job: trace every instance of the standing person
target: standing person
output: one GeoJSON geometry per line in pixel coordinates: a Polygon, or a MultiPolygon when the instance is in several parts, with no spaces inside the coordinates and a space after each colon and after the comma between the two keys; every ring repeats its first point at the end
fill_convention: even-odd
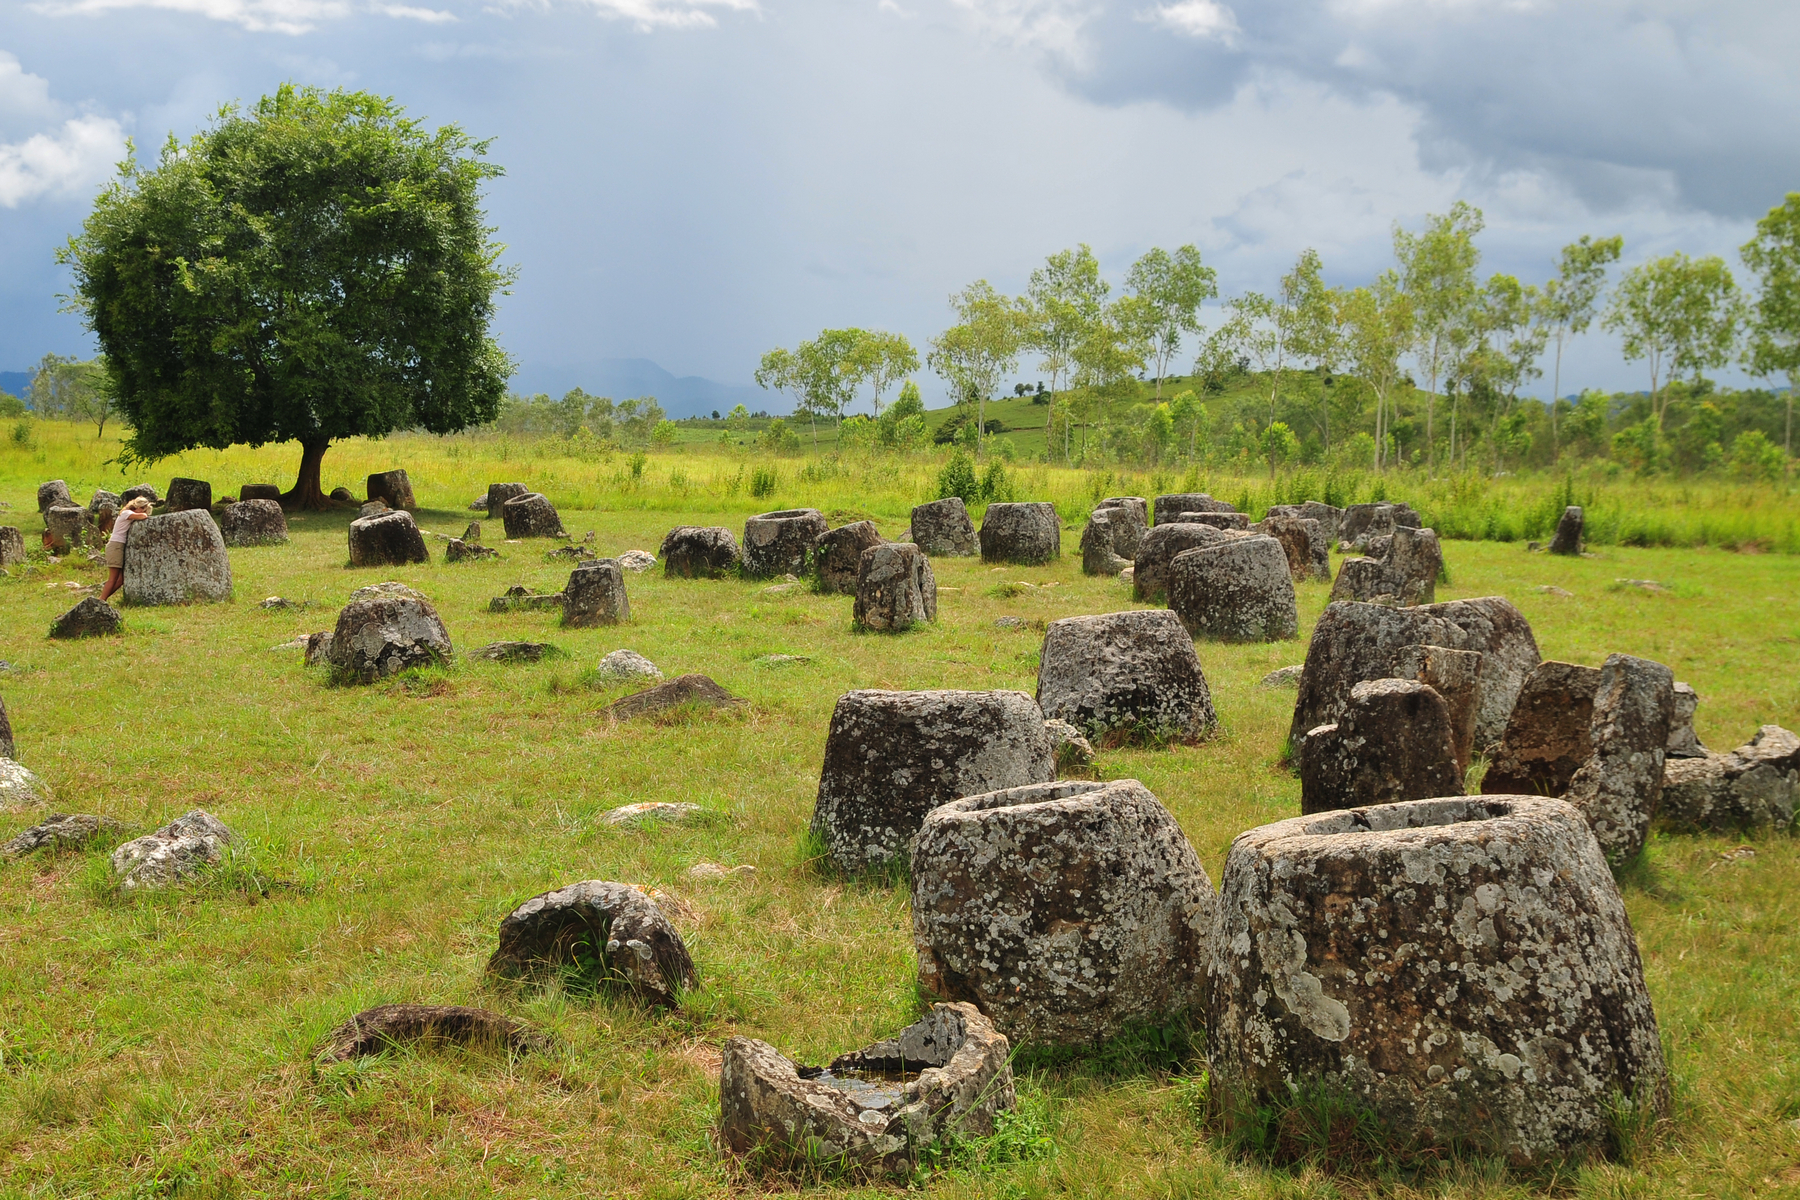
{"type": "Polygon", "coordinates": [[[131,524],[150,516],[151,503],[148,498],[139,496],[126,503],[118,515],[106,547],[106,565],[108,569],[108,576],[101,595],[103,601],[108,599],[122,587],[127,535],[131,524]]]}

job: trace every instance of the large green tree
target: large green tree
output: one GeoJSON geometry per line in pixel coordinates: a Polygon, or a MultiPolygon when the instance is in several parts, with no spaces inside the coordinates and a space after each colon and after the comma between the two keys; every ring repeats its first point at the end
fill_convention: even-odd
{"type": "Polygon", "coordinates": [[[511,281],[480,207],[481,185],[502,173],[456,125],[429,131],[392,101],[372,94],[285,86],[246,111],[230,106],[184,145],[171,137],[153,169],[129,160],[59,257],[75,271],[74,305],[101,342],[112,395],[132,431],[125,453],[146,462],[191,448],[298,441],[302,451],[298,479],[282,501],[289,507],[324,508],[319,465],[332,441],[414,428],[445,434],[494,419],[513,364],[488,332],[496,296],[511,281]]]}
{"type": "Polygon", "coordinates": [[[1608,267],[1621,257],[1624,239],[1617,235],[1597,240],[1584,234],[1579,240],[1564,247],[1561,253],[1557,277],[1546,282],[1540,294],[1539,317],[1554,348],[1553,384],[1549,410],[1551,421],[1553,448],[1559,446],[1557,418],[1560,399],[1560,362],[1566,341],[1585,332],[1595,315],[1599,298],[1604,288],[1608,267]]]}
{"type": "Polygon", "coordinates": [[[1790,472],[1792,468],[1793,393],[1800,388],[1800,193],[1791,193],[1758,222],[1756,236],[1741,249],[1744,262],[1760,280],[1760,289],[1751,314],[1746,365],[1755,376],[1768,377],[1783,373],[1788,379],[1784,450],[1790,472]]]}
{"type": "Polygon", "coordinates": [[[1626,360],[1645,360],[1651,376],[1650,399],[1655,430],[1661,431],[1668,401],[1664,384],[1682,374],[1696,379],[1706,369],[1717,369],[1732,359],[1743,317],[1743,301],[1728,266],[1718,255],[1695,259],[1679,252],[1639,264],[1624,275],[1602,320],[1605,328],[1620,335],[1626,360]]]}
{"type": "Polygon", "coordinates": [[[1393,237],[1401,282],[1411,309],[1415,359],[1426,377],[1426,455],[1428,472],[1435,467],[1435,403],[1438,386],[1457,354],[1458,344],[1479,288],[1476,271],[1481,255],[1473,240],[1486,224],[1481,210],[1458,200],[1448,213],[1428,215],[1424,230],[1416,234],[1396,226],[1393,237]]]}
{"type": "Polygon", "coordinates": [[[1100,275],[1098,261],[1085,243],[1048,256],[1044,265],[1032,272],[1023,302],[1025,345],[1039,354],[1040,366],[1051,377],[1046,409],[1046,455],[1052,439],[1059,386],[1076,371],[1076,349],[1091,338],[1094,328],[1102,321],[1110,288],[1100,275]]]}
{"type": "Polygon", "coordinates": [[[1203,264],[1199,250],[1189,243],[1171,254],[1159,247],[1152,248],[1135,262],[1127,274],[1126,287],[1138,303],[1132,310],[1142,325],[1141,338],[1147,345],[1155,373],[1156,400],[1161,401],[1161,386],[1171,359],[1180,347],[1183,334],[1200,334],[1200,308],[1206,300],[1217,298],[1216,272],[1203,264]]]}
{"type": "Polygon", "coordinates": [[[997,391],[1005,375],[1013,370],[1031,324],[1027,306],[996,291],[986,280],[978,280],[948,299],[958,321],[931,341],[928,357],[929,366],[949,384],[959,403],[974,402],[977,422],[976,459],[981,458],[985,429],[985,401],[997,391]]]}

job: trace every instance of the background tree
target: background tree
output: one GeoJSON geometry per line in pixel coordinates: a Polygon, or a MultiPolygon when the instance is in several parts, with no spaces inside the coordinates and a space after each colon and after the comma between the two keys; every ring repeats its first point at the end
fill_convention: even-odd
{"type": "Polygon", "coordinates": [[[1045,428],[1047,457],[1052,441],[1059,381],[1065,383],[1075,366],[1075,350],[1102,318],[1110,286],[1100,277],[1098,261],[1085,243],[1052,255],[1030,276],[1023,310],[1026,315],[1026,345],[1038,353],[1041,366],[1050,376],[1045,428]]]}
{"type": "Polygon", "coordinates": [[[1394,246],[1402,285],[1412,313],[1413,352],[1426,381],[1426,452],[1428,472],[1435,469],[1435,401],[1440,380],[1454,353],[1465,316],[1478,288],[1476,270],[1481,256],[1472,239],[1485,227],[1482,211],[1458,200],[1447,214],[1427,216],[1424,232],[1414,234],[1397,225],[1394,230],[1394,246]]]}
{"type": "Polygon", "coordinates": [[[1294,268],[1281,279],[1277,312],[1278,324],[1285,329],[1284,338],[1288,353],[1297,360],[1310,363],[1319,377],[1321,385],[1322,444],[1326,452],[1330,451],[1329,386],[1327,381],[1342,353],[1335,309],[1330,291],[1322,279],[1322,260],[1316,251],[1309,248],[1302,253],[1294,268]]]}
{"type": "Polygon", "coordinates": [[[1161,401],[1161,387],[1170,359],[1179,350],[1183,335],[1200,333],[1199,311],[1206,300],[1217,298],[1216,272],[1203,264],[1199,250],[1191,244],[1180,247],[1173,255],[1154,247],[1133,264],[1126,278],[1127,289],[1140,302],[1135,311],[1142,323],[1141,334],[1149,349],[1149,361],[1155,368],[1155,399],[1161,401]]]}
{"type": "MultiPolygon", "coordinates": [[[[1085,433],[1082,445],[1084,460],[1087,452],[1087,431],[1101,411],[1118,401],[1137,397],[1135,373],[1145,368],[1147,346],[1142,336],[1146,325],[1137,297],[1127,296],[1104,308],[1099,319],[1088,326],[1085,337],[1073,348],[1071,381],[1075,385],[1074,402],[1085,433]]],[[[1072,453],[1069,422],[1065,422],[1065,457],[1068,461],[1072,453]]]]}
{"type": "Polygon", "coordinates": [[[1731,359],[1743,316],[1743,302],[1729,269],[1718,255],[1694,260],[1679,252],[1634,266],[1624,275],[1602,320],[1604,327],[1621,335],[1626,360],[1646,360],[1651,376],[1650,402],[1655,429],[1660,433],[1667,404],[1665,382],[1682,375],[1698,377],[1703,370],[1720,368],[1731,359]]]}
{"type": "Polygon", "coordinates": [[[1170,413],[1177,436],[1186,440],[1188,463],[1192,464],[1196,453],[1198,441],[1209,422],[1209,412],[1192,389],[1179,392],[1170,403],[1170,413]]]}
{"type": "Polygon", "coordinates": [[[1623,247],[1623,237],[1617,236],[1596,240],[1584,234],[1578,241],[1562,248],[1557,277],[1544,284],[1539,301],[1539,317],[1546,331],[1548,342],[1554,345],[1553,382],[1550,410],[1553,448],[1559,446],[1557,421],[1560,398],[1560,361],[1566,341],[1585,332],[1593,319],[1604,287],[1608,267],[1619,260],[1623,247]]]}
{"type": "Polygon", "coordinates": [[[1378,277],[1372,285],[1340,294],[1337,299],[1346,357],[1354,374],[1376,396],[1373,469],[1380,470],[1385,464],[1395,395],[1403,377],[1400,361],[1413,343],[1411,304],[1397,273],[1391,270],[1378,277]]]}
{"type": "Polygon", "coordinates": [[[371,94],[286,86],[245,112],[229,106],[183,146],[171,137],[153,170],[129,160],[58,258],[75,272],[72,305],[99,339],[111,392],[133,431],[124,448],[128,460],[150,461],[191,448],[298,441],[303,449],[298,478],[283,500],[289,507],[328,508],[319,480],[322,459],[332,440],[412,428],[447,434],[496,417],[513,364],[488,333],[496,294],[511,280],[479,206],[481,186],[502,171],[454,124],[431,133],[390,100],[371,94]]]}
{"type": "Polygon", "coordinates": [[[882,412],[883,396],[888,388],[917,371],[919,364],[918,354],[906,336],[877,331],[862,331],[850,354],[849,371],[859,383],[867,383],[872,389],[874,414],[878,421],[882,412]]]}
{"type": "Polygon", "coordinates": [[[794,400],[794,416],[805,415],[810,423],[815,455],[818,451],[817,421],[820,416],[841,419],[862,380],[864,360],[858,357],[868,333],[856,328],[822,330],[816,338],[801,342],[792,352],[779,347],[763,355],[754,379],[763,388],[787,392],[794,400]]]}
{"type": "Polygon", "coordinates": [[[1758,221],[1756,236],[1741,249],[1744,264],[1759,278],[1759,292],[1750,315],[1746,368],[1754,375],[1765,378],[1784,373],[1790,383],[1785,399],[1784,470],[1791,473],[1794,390],[1800,389],[1800,193],[1789,193],[1783,202],[1758,221]]]}
{"type": "Polygon", "coordinates": [[[105,423],[118,411],[103,364],[99,359],[85,361],[52,353],[44,356],[31,374],[26,397],[33,411],[43,417],[58,417],[73,420],[90,420],[96,423],[96,440],[103,436],[105,423]]]}
{"type": "Polygon", "coordinates": [[[985,280],[979,280],[948,298],[958,321],[932,341],[928,359],[932,369],[949,383],[952,394],[976,404],[976,460],[980,462],[985,422],[985,401],[999,390],[1003,377],[1014,369],[1030,326],[1027,307],[999,293],[985,280]]]}

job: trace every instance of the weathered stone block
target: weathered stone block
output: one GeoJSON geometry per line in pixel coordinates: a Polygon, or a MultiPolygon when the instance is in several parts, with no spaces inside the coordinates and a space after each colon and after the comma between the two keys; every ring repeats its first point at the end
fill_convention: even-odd
{"type": "Polygon", "coordinates": [[[1436,690],[1415,680],[1393,678],[1361,682],[1353,688],[1349,705],[1336,723],[1315,727],[1300,746],[1301,807],[1304,814],[1463,794],[1462,777],[1456,758],[1449,708],[1436,690]]]}
{"type": "Polygon", "coordinates": [[[567,536],[556,510],[548,498],[538,493],[526,493],[504,501],[501,514],[507,539],[542,538],[561,538],[567,536]]]}
{"type": "Polygon", "coordinates": [[[1563,796],[1575,773],[1593,752],[1590,737],[1594,698],[1600,682],[1600,669],[1547,660],[1534,668],[1521,689],[1499,745],[1483,778],[1483,793],[1563,796]]]}
{"type": "MultiPolygon", "coordinates": [[[[1480,711],[1482,657],[1478,652],[1426,645],[1417,645],[1403,649],[1399,661],[1398,678],[1415,680],[1432,688],[1442,697],[1448,710],[1458,772],[1466,771],[1473,759],[1475,724],[1480,711]]],[[[1442,795],[1460,794],[1460,790],[1438,793],[1442,795]]]]}
{"type": "Polygon", "coordinates": [[[1584,536],[1584,512],[1581,506],[1570,505],[1564,509],[1550,543],[1549,550],[1551,554],[1566,556],[1578,556],[1583,552],[1584,536]]]}
{"type": "Polygon", "coordinates": [[[153,485],[146,483],[141,483],[127,488],[121,493],[119,503],[120,507],[139,497],[148,499],[154,504],[160,503],[161,499],[153,485]]]}
{"type": "Polygon", "coordinates": [[[111,853],[111,865],[121,891],[158,890],[175,885],[222,861],[224,850],[237,840],[233,832],[215,817],[196,808],[150,834],[122,844],[111,853]]]}
{"type": "Polygon", "coordinates": [[[820,537],[814,551],[813,563],[820,592],[830,594],[856,594],[863,551],[885,543],[871,521],[859,521],[831,530],[820,537]]]}
{"type": "Polygon", "coordinates": [[[1244,833],[1233,842],[1224,868],[1219,925],[1211,943],[1208,1053],[1215,1095],[1230,1106],[1264,1104],[1310,1085],[1345,1089],[1415,1148],[1458,1147],[1528,1165],[1605,1149],[1620,1097],[1660,1116],[1670,1104],[1666,1069],[1633,931],[1600,849],[1579,813],[1560,801],[1526,796],[1423,800],[1286,820],[1244,833]]]}
{"type": "Polygon", "coordinates": [[[67,554],[94,539],[90,537],[86,508],[71,505],[54,505],[43,513],[50,549],[57,554],[67,554]]]}
{"type": "Polygon", "coordinates": [[[122,595],[128,603],[146,605],[180,604],[196,601],[225,601],[232,597],[232,577],[229,557],[219,528],[207,510],[200,507],[153,516],[131,523],[127,536],[122,595]]]}
{"type": "Polygon", "coordinates": [[[1046,718],[1065,720],[1090,738],[1103,739],[1109,735],[1194,742],[1207,736],[1217,726],[1217,717],[1194,644],[1174,613],[1164,610],[1138,610],[1095,616],[1060,618],[1048,626],[1040,655],[1037,701],[1046,718]]]}
{"type": "Polygon", "coordinates": [[[111,605],[90,595],[55,619],[50,627],[49,637],[59,639],[73,639],[118,633],[123,625],[122,615],[111,605]]]}
{"type": "Polygon", "coordinates": [[[1249,536],[1182,552],[1171,561],[1169,571],[1169,608],[1194,637],[1231,642],[1272,641],[1295,637],[1298,627],[1297,601],[1285,553],[1277,540],[1264,536],[1249,536]]]}
{"type": "Polygon", "coordinates": [[[658,555],[664,561],[665,577],[698,578],[716,578],[738,571],[742,565],[742,551],[729,528],[678,526],[667,534],[660,545],[658,555]]]}
{"type": "Polygon", "coordinates": [[[219,515],[218,522],[226,546],[285,544],[289,539],[284,513],[278,502],[272,499],[247,499],[225,507],[219,515]]]}
{"type": "Polygon", "coordinates": [[[239,502],[248,502],[254,500],[263,500],[279,502],[282,493],[279,485],[264,483],[253,483],[243,485],[239,493],[239,502]]]}
{"type": "Polygon", "coordinates": [[[25,564],[26,560],[25,544],[22,532],[15,526],[0,526],[0,567],[25,564]]]}
{"type": "Polygon", "coordinates": [[[530,489],[526,484],[518,482],[491,483],[486,494],[486,515],[489,520],[502,519],[504,504],[510,500],[530,493],[530,489]]]}
{"type": "Polygon", "coordinates": [[[911,517],[911,539],[930,557],[975,556],[979,550],[976,532],[961,497],[949,497],[913,507],[911,517]]]}
{"type": "Polygon", "coordinates": [[[1357,601],[1402,607],[1432,603],[1435,597],[1435,584],[1442,567],[1441,547],[1434,531],[1397,526],[1391,534],[1369,538],[1368,545],[1369,556],[1349,559],[1342,563],[1331,594],[1332,601],[1357,601]]]}
{"type": "Polygon", "coordinates": [[[429,556],[423,537],[411,513],[401,510],[392,510],[352,521],[349,527],[349,566],[354,567],[397,565],[428,562],[429,556]]]}
{"type": "Polygon", "coordinates": [[[1171,521],[1158,524],[1147,532],[1141,543],[1134,565],[1132,581],[1134,598],[1144,602],[1165,601],[1168,591],[1169,565],[1175,556],[1187,550],[1218,545],[1235,536],[1207,525],[1171,521]]]}
{"type": "Polygon", "coordinates": [[[1318,520],[1276,514],[1272,512],[1263,521],[1250,527],[1250,531],[1273,537],[1280,542],[1287,557],[1291,576],[1296,581],[1330,581],[1331,575],[1328,535],[1318,520]]]}
{"type": "Polygon", "coordinates": [[[345,1062],[421,1042],[502,1047],[516,1055],[548,1047],[549,1038],[520,1021],[490,1010],[455,1005],[387,1004],[364,1010],[332,1030],[315,1056],[317,1062],[345,1062]]]}
{"type": "Polygon", "coordinates": [[[367,683],[417,667],[449,663],[454,653],[448,633],[429,599],[400,583],[384,583],[356,590],[339,615],[327,653],[335,673],[348,681],[367,683]]]}
{"type": "Polygon", "coordinates": [[[982,560],[989,562],[1040,565],[1061,557],[1060,523],[1053,504],[1046,502],[990,503],[985,510],[979,536],[982,560]]]}
{"type": "Polygon", "coordinates": [[[1800,738],[1777,725],[1763,725],[1750,742],[1728,753],[1665,760],[1662,793],[1655,818],[1657,826],[1683,832],[1694,831],[1732,832],[1762,829],[1785,830],[1792,826],[1796,803],[1800,798],[1800,738]]]}
{"type": "Polygon", "coordinates": [[[627,989],[647,1003],[677,1008],[681,992],[695,987],[699,980],[686,944],[653,900],[634,885],[590,879],[536,896],[518,906],[500,923],[497,947],[488,964],[488,972],[505,977],[521,977],[569,966],[593,972],[601,982],[621,981],[627,989]]]}
{"type": "Polygon", "coordinates": [[[856,624],[867,629],[896,632],[937,619],[937,591],[934,574],[928,557],[914,543],[893,543],[870,547],[861,553],[852,617],[856,624]]]}
{"type": "Polygon", "coordinates": [[[1014,1041],[1088,1045],[1118,1035],[1132,1022],[1157,1020],[1200,1007],[1218,897],[1192,846],[1161,802],[1136,779],[1107,782],[1068,781],[1016,788],[955,800],[930,811],[912,845],[912,903],[920,985],[940,997],[973,1002],[1014,1041]]]}
{"type": "Polygon", "coordinates": [[[182,477],[174,477],[171,481],[168,491],[167,512],[172,513],[193,510],[209,510],[212,503],[212,488],[210,482],[182,477]]]}
{"type": "Polygon", "coordinates": [[[1144,497],[1107,497],[1096,506],[1095,512],[1108,512],[1112,528],[1114,553],[1127,560],[1135,559],[1139,545],[1148,529],[1148,506],[1144,497]]]}
{"type": "Polygon", "coordinates": [[[1642,848],[1662,790],[1664,759],[1673,704],[1673,673],[1665,664],[1616,653],[1604,660],[1595,694],[1590,732],[1593,753],[1572,777],[1565,798],[1586,816],[1608,861],[1618,866],[1635,857],[1642,848]]]}
{"type": "Polygon", "coordinates": [[[417,505],[407,472],[403,468],[369,475],[366,482],[366,499],[385,501],[391,509],[415,512],[417,505]]]}
{"type": "Polygon", "coordinates": [[[743,571],[750,578],[780,577],[787,574],[806,575],[818,540],[829,532],[828,524],[819,510],[807,508],[764,513],[747,519],[743,539],[743,571]]]}
{"type": "Polygon", "coordinates": [[[569,627],[592,627],[624,623],[630,621],[630,608],[622,570],[616,560],[602,559],[582,564],[572,572],[565,586],[562,625],[569,627]]]}
{"type": "Polygon", "coordinates": [[[0,757],[0,812],[18,812],[50,803],[54,798],[51,789],[39,776],[12,759],[0,757]]]}
{"type": "Polygon", "coordinates": [[[1117,576],[1119,572],[1133,565],[1129,559],[1121,556],[1115,550],[1116,535],[1113,525],[1113,514],[1121,510],[1096,509],[1091,515],[1081,537],[1082,571],[1087,575],[1117,576]]]}
{"type": "Polygon", "coordinates": [[[1231,513],[1237,511],[1231,504],[1216,500],[1212,496],[1202,493],[1172,493],[1155,496],[1153,504],[1154,525],[1159,526],[1172,521],[1182,513],[1231,513]]]}
{"type": "Polygon", "coordinates": [[[53,852],[82,850],[101,834],[114,834],[121,828],[118,822],[106,817],[89,814],[58,814],[50,814],[44,821],[23,831],[0,847],[0,857],[18,857],[48,848],[53,852]]]}
{"type": "Polygon", "coordinates": [[[1667,747],[1666,758],[1705,757],[1709,752],[1698,740],[1693,724],[1699,699],[1694,689],[1685,682],[1677,681],[1674,687],[1674,706],[1671,719],[1670,737],[1667,747]]]}
{"type": "Polygon", "coordinates": [[[1247,514],[1235,512],[1183,512],[1169,517],[1169,523],[1188,523],[1205,525],[1225,531],[1248,531],[1251,527],[1251,521],[1247,514]]]}
{"type": "Polygon", "coordinates": [[[78,506],[65,480],[57,479],[40,484],[37,490],[37,505],[40,515],[47,513],[50,508],[55,506],[78,507],[78,506]]]}
{"type": "Polygon", "coordinates": [[[1032,698],[1016,691],[894,691],[858,690],[839,697],[829,729],[812,826],[839,870],[855,873],[881,868],[903,856],[926,814],[939,805],[961,797],[1053,780],[1054,766],[1042,712],[1032,698]]]}

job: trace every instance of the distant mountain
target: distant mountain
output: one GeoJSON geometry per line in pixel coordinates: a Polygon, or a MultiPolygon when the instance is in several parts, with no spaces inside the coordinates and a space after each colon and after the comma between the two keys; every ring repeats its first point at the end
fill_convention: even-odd
{"type": "Polygon", "coordinates": [[[31,376],[29,372],[0,372],[0,392],[5,392],[15,396],[23,397],[31,376]]]}
{"type": "Polygon", "coordinates": [[[723,414],[740,402],[752,411],[789,408],[786,397],[753,386],[727,384],[696,376],[677,377],[651,360],[640,358],[617,358],[569,368],[528,370],[527,375],[531,391],[544,390],[556,395],[578,385],[592,395],[611,397],[614,401],[652,395],[671,418],[709,415],[714,409],[723,414]]]}

